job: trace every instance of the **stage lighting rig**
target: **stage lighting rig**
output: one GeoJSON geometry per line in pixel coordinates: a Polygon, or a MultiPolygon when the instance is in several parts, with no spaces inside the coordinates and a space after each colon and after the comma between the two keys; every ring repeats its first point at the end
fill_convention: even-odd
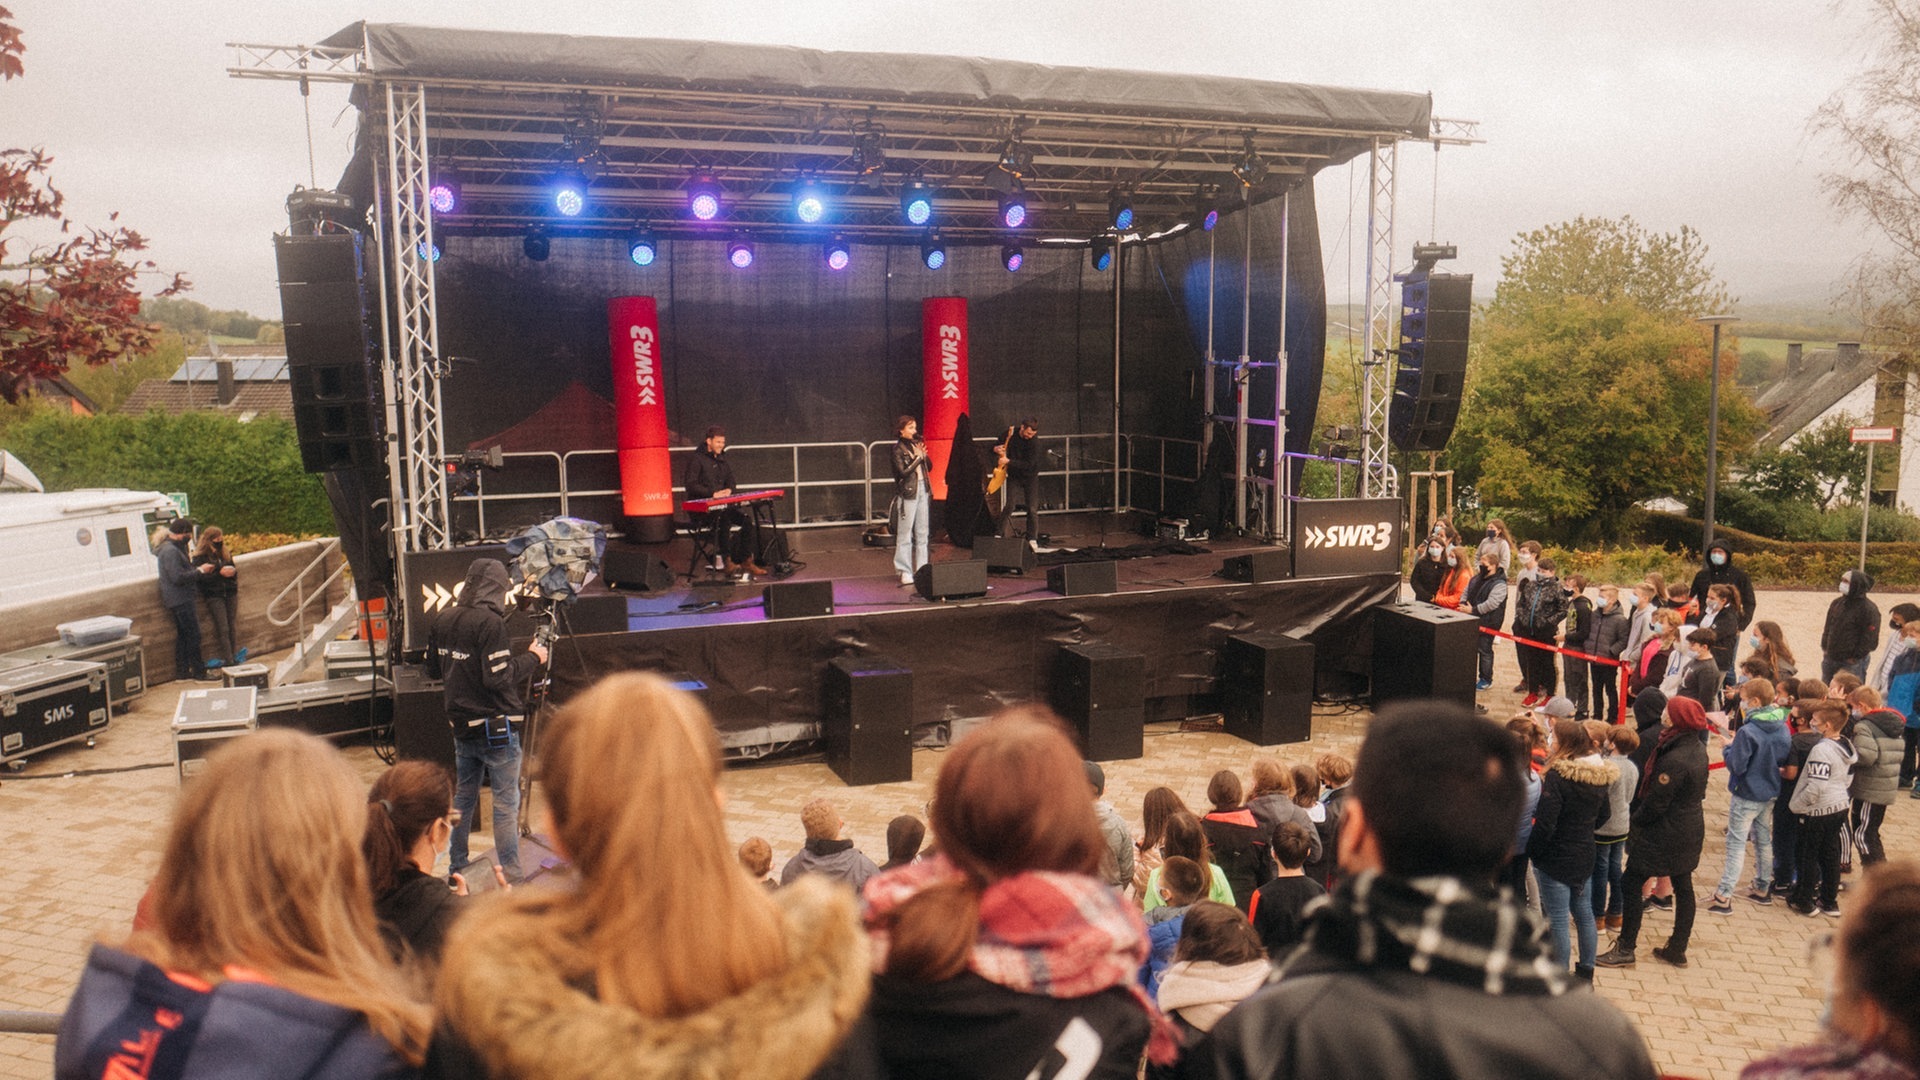
{"type": "Polygon", "coordinates": [[[546,230],[536,227],[528,232],[523,239],[523,253],[530,261],[543,262],[549,258],[551,242],[546,230]]]}
{"type": "Polygon", "coordinates": [[[1217,189],[1203,186],[1196,195],[1195,200],[1193,221],[1202,231],[1211,232],[1217,225],[1220,213],[1218,203],[1217,189]]]}
{"type": "Polygon", "coordinates": [[[641,226],[630,235],[628,245],[629,258],[636,265],[642,267],[650,266],[655,262],[658,252],[657,240],[651,230],[641,226]]]}
{"type": "Polygon", "coordinates": [[[1243,136],[1243,147],[1241,156],[1234,164],[1231,171],[1245,189],[1258,186],[1267,178],[1269,171],[1267,163],[1260,157],[1253,144],[1253,136],[1249,133],[1243,136]]]}
{"type": "Polygon", "coordinates": [[[816,224],[822,221],[826,215],[827,203],[825,190],[818,182],[810,178],[803,178],[795,188],[793,198],[794,214],[797,220],[804,224],[816,224]]]}
{"type": "Polygon", "coordinates": [[[442,250],[438,244],[429,244],[423,240],[416,245],[416,255],[424,260],[436,263],[442,258],[442,250]]]}
{"type": "Polygon", "coordinates": [[[933,214],[933,192],[922,179],[915,178],[905,183],[900,196],[902,213],[908,223],[916,226],[929,224],[933,214]]]}
{"type": "Polygon", "coordinates": [[[928,270],[938,270],[943,268],[947,261],[947,253],[942,239],[936,230],[928,233],[921,246],[921,259],[928,270]]]}
{"type": "Polygon", "coordinates": [[[1008,139],[1000,148],[995,163],[987,168],[982,181],[991,190],[1004,193],[1017,191],[1024,181],[1033,175],[1033,152],[1022,143],[1017,136],[1008,139]]]}
{"type": "Polygon", "coordinates": [[[869,189],[877,191],[881,188],[887,159],[884,147],[884,129],[869,120],[853,127],[853,159],[856,176],[869,189]]]}
{"type": "Polygon", "coordinates": [[[1108,198],[1108,223],[1110,227],[1123,231],[1133,228],[1135,216],[1130,193],[1117,185],[1110,190],[1108,198]]]}
{"type": "Polygon", "coordinates": [[[563,171],[556,176],[553,188],[554,207],[562,215],[568,217],[578,216],[585,209],[588,180],[584,173],[569,169],[563,171]]]}
{"type": "Polygon", "coordinates": [[[1112,263],[1114,246],[1112,238],[1102,235],[1092,239],[1089,248],[1091,263],[1095,270],[1102,272],[1108,270],[1112,263]]]}
{"type": "Polygon", "coordinates": [[[734,239],[730,244],[728,250],[728,262],[737,269],[747,269],[753,264],[755,256],[754,247],[750,240],[742,236],[734,239]]]}
{"type": "Polygon", "coordinates": [[[702,171],[694,174],[687,189],[688,211],[698,221],[709,222],[718,218],[722,208],[722,188],[715,174],[710,171],[702,171]]]}
{"type": "Polygon", "coordinates": [[[830,270],[837,271],[845,270],[850,264],[851,258],[850,247],[844,238],[836,236],[823,247],[823,256],[825,264],[830,270]]]}
{"type": "Polygon", "coordinates": [[[1028,207],[1024,191],[1017,187],[1013,190],[1002,195],[999,201],[1000,220],[1004,227],[1017,229],[1026,224],[1028,217],[1028,207]]]}
{"type": "Polygon", "coordinates": [[[1010,243],[1002,246],[1001,257],[1004,268],[1009,272],[1018,272],[1024,264],[1024,255],[1023,250],[1019,245],[1010,243]]]}

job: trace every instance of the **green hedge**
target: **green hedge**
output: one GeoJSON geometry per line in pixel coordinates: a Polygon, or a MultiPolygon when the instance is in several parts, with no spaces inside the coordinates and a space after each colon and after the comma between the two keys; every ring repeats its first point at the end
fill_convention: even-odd
{"type": "MultiPolygon", "coordinates": [[[[1757,585],[1796,586],[1827,588],[1835,586],[1841,573],[1859,565],[1859,541],[1785,541],[1771,539],[1716,523],[1716,537],[1729,541],[1739,565],[1744,567],[1757,585]]],[[[1879,588],[1920,589],[1920,542],[1869,542],[1866,566],[1879,588]]],[[[1705,528],[1702,521],[1680,515],[1654,512],[1646,514],[1642,525],[1643,538],[1651,543],[1696,557],[1705,528]]]]}
{"type": "Polygon", "coordinates": [[[46,409],[9,425],[0,441],[40,477],[49,490],[108,487],[188,493],[194,519],[237,533],[331,534],[334,524],[320,480],[302,470],[295,431],[290,421],[261,417],[248,422],[212,413],[74,416],[46,409]]]}

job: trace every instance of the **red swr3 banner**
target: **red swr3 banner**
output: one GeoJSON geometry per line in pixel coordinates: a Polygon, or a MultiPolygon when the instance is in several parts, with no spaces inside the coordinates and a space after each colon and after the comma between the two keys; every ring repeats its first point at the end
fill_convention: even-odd
{"type": "Polygon", "coordinates": [[[967,300],[962,297],[934,297],[923,300],[923,370],[924,404],[921,428],[928,450],[931,472],[931,495],[934,500],[944,500],[947,494],[945,476],[958,417],[969,409],[969,346],[967,300]]]}
{"type": "Polygon", "coordinates": [[[613,297],[607,305],[615,413],[616,440],[624,513],[628,517],[670,516],[673,511],[668,425],[664,401],[661,350],[657,306],[653,296],[613,297]]]}

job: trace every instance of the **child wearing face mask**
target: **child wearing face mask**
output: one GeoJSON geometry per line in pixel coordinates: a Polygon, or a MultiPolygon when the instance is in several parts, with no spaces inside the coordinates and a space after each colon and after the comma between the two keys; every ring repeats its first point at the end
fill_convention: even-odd
{"type": "Polygon", "coordinates": [[[1744,625],[1738,593],[1731,585],[1715,584],[1709,588],[1699,625],[1703,629],[1712,629],[1716,639],[1713,651],[1716,664],[1723,672],[1732,671],[1740,633],[1744,625]]]}
{"type": "Polygon", "coordinates": [[[1473,550],[1463,546],[1454,546],[1447,554],[1445,560],[1447,572],[1433,599],[1436,605],[1448,608],[1457,608],[1474,573],[1475,557],[1473,550]]]}
{"type": "Polygon", "coordinates": [[[1634,585],[1621,599],[1628,622],[1627,634],[1624,647],[1619,651],[1619,658],[1630,663],[1638,662],[1643,644],[1654,636],[1653,619],[1659,609],[1658,600],[1659,588],[1651,581],[1643,581],[1634,585]]]}
{"type": "Polygon", "coordinates": [[[1711,629],[1695,629],[1684,637],[1684,652],[1674,657],[1670,662],[1668,674],[1661,687],[1669,700],[1676,696],[1691,698],[1705,708],[1719,708],[1722,674],[1714,660],[1712,648],[1717,639],[1711,629]]]}
{"type": "Polygon", "coordinates": [[[1554,697],[1557,690],[1555,654],[1551,649],[1529,646],[1524,641],[1532,641],[1550,645],[1556,641],[1567,614],[1568,596],[1558,581],[1556,564],[1550,557],[1527,560],[1533,563],[1533,573],[1523,573],[1518,587],[1512,633],[1523,642],[1518,644],[1527,694],[1521,703],[1526,708],[1554,697]]]}
{"type": "MultiPolygon", "coordinates": [[[[1622,655],[1629,635],[1629,618],[1622,608],[1617,586],[1603,585],[1599,587],[1599,602],[1594,610],[1589,632],[1580,648],[1591,656],[1612,657],[1622,655]]],[[[1592,717],[1611,722],[1617,717],[1619,707],[1618,693],[1621,680],[1621,669],[1612,665],[1595,661],[1587,661],[1591,695],[1592,717]]],[[[1576,706],[1584,709],[1584,704],[1576,699],[1576,706]]]]}
{"type": "Polygon", "coordinates": [[[1408,579],[1415,602],[1432,603],[1447,574],[1447,550],[1443,537],[1432,536],[1409,571],[1408,579]]]}
{"type": "MultiPolygon", "coordinates": [[[[1592,632],[1594,620],[1594,604],[1586,594],[1588,582],[1584,575],[1573,573],[1564,578],[1568,604],[1563,643],[1570,649],[1583,651],[1592,632]]],[[[1575,720],[1586,720],[1589,714],[1589,661],[1564,653],[1561,657],[1565,696],[1575,704],[1575,720]]]]}

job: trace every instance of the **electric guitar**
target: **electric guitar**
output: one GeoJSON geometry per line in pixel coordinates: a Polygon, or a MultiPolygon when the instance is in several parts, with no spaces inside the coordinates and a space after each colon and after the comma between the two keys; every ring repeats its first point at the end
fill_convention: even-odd
{"type": "Polygon", "coordinates": [[[989,496],[998,493],[1004,484],[1008,468],[1007,443],[1012,436],[1014,430],[1010,428],[1005,441],[994,448],[997,458],[997,463],[987,481],[986,492],[989,496]]]}

